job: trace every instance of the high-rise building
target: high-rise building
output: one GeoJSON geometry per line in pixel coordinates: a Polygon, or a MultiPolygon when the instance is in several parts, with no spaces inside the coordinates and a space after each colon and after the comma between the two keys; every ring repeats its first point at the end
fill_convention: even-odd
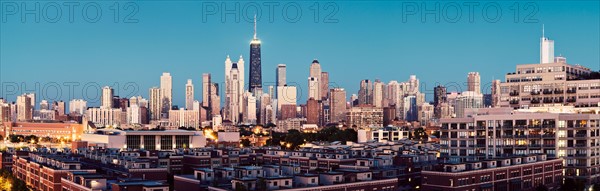
{"type": "Polygon", "coordinates": [[[65,114],[66,106],[65,102],[61,100],[62,101],[59,101],[55,102],[55,107],[53,107],[53,110],[56,111],[57,115],[62,116],[66,115],[65,114]]]}
{"type": "Polygon", "coordinates": [[[31,103],[32,101],[31,97],[26,94],[24,94],[20,96],[17,96],[17,104],[16,102],[17,108],[17,121],[24,121],[31,120],[33,117],[33,108],[31,103]]]}
{"type": "Polygon", "coordinates": [[[501,84],[500,80],[493,80],[492,83],[491,91],[492,101],[492,107],[498,107],[500,103],[500,84],[501,84]]]}
{"type": "Polygon", "coordinates": [[[210,107],[211,97],[211,84],[212,86],[211,79],[211,74],[209,73],[204,73],[202,79],[202,106],[206,107],[210,107]]]}
{"type": "Polygon", "coordinates": [[[161,115],[164,115],[164,117],[168,117],[169,112],[167,111],[171,110],[172,104],[172,76],[168,73],[164,72],[160,79],[161,99],[161,107],[162,105],[161,111],[161,115]]]}
{"type": "Polygon", "coordinates": [[[276,69],[276,85],[277,89],[275,97],[279,97],[278,94],[279,94],[278,87],[284,86],[287,85],[286,78],[286,65],[284,64],[279,64],[276,69]]]}
{"type": "Polygon", "coordinates": [[[470,91],[481,94],[481,90],[480,83],[481,85],[480,76],[478,72],[469,72],[468,74],[467,83],[468,87],[467,91],[470,91]]]}
{"type": "Polygon", "coordinates": [[[50,106],[47,100],[42,100],[40,103],[40,110],[49,110],[50,108],[50,106]]]}
{"type": "Polygon", "coordinates": [[[231,64],[231,68],[228,75],[227,74],[228,79],[226,79],[226,105],[225,120],[229,120],[235,124],[239,122],[240,111],[243,109],[242,105],[243,95],[243,91],[241,87],[244,87],[240,83],[240,73],[238,69],[238,63],[231,63],[228,57],[226,63],[226,64],[230,63],[231,64]]]}
{"type": "Polygon", "coordinates": [[[545,32],[543,28],[542,38],[541,36],[540,45],[540,62],[541,64],[548,63],[553,63],[554,61],[554,41],[549,39],[550,38],[545,37],[545,32]]]}
{"type": "Polygon", "coordinates": [[[277,87],[277,92],[279,92],[277,96],[277,112],[280,112],[283,105],[294,105],[294,107],[297,103],[297,88],[294,86],[281,86],[277,87]]]}
{"type": "Polygon", "coordinates": [[[185,106],[187,110],[191,110],[193,109],[194,95],[194,86],[191,79],[188,79],[186,86],[186,99],[185,97],[186,106],[185,106]]]}
{"type": "MultiPolygon", "coordinates": [[[[209,93],[210,98],[209,102],[210,102],[209,106],[211,116],[218,115],[220,115],[220,101],[219,88],[219,84],[217,83],[211,83],[210,86],[210,95],[209,93]]],[[[208,117],[208,119],[211,119],[213,117],[208,117]]]]}
{"type": "Polygon", "coordinates": [[[313,61],[310,66],[308,81],[308,94],[309,92],[308,98],[313,98],[316,100],[321,100],[322,96],[320,92],[322,88],[321,85],[321,68],[320,64],[317,60],[313,60],[313,61]]]}
{"type": "Polygon", "coordinates": [[[384,85],[380,80],[376,80],[373,84],[373,90],[372,97],[373,101],[372,102],[375,107],[379,108],[383,107],[384,93],[384,85]]]}
{"type": "Polygon", "coordinates": [[[434,88],[434,107],[438,107],[439,104],[446,101],[446,95],[447,91],[446,87],[439,85],[434,88]]]}
{"type": "Polygon", "coordinates": [[[161,89],[157,87],[154,87],[149,89],[149,100],[150,98],[149,107],[150,119],[153,120],[160,120],[161,118],[161,113],[162,105],[161,107],[162,102],[161,89]]]}
{"type": "Polygon", "coordinates": [[[408,96],[404,97],[403,102],[403,111],[402,116],[404,120],[409,121],[418,121],[418,107],[417,100],[416,96],[412,95],[410,96],[408,96]]]}
{"type": "Polygon", "coordinates": [[[462,92],[456,99],[454,109],[455,109],[455,113],[457,118],[466,117],[465,114],[465,109],[474,108],[482,108],[483,106],[483,94],[474,92],[472,91],[465,91],[467,92],[462,92]]]}
{"type": "Polygon", "coordinates": [[[330,97],[329,101],[330,111],[330,122],[335,123],[344,121],[346,116],[346,91],[342,88],[332,88],[334,89],[330,89],[330,94],[329,92],[330,97]]]}
{"type": "Polygon", "coordinates": [[[313,98],[309,98],[309,100],[307,100],[306,107],[306,114],[307,124],[319,124],[319,101],[318,101],[313,98]]]}
{"type": "Polygon", "coordinates": [[[359,90],[358,95],[359,104],[364,104],[371,105],[373,104],[372,100],[373,101],[372,97],[373,95],[373,86],[371,81],[367,79],[361,81],[359,90]]]}
{"type": "Polygon", "coordinates": [[[346,115],[346,125],[350,128],[357,130],[360,129],[364,129],[370,127],[383,127],[383,108],[376,108],[370,105],[360,105],[349,109],[346,115]]]}
{"type": "Polygon", "coordinates": [[[106,108],[104,109],[112,108],[113,106],[113,101],[114,91],[111,87],[107,86],[106,86],[102,88],[101,106],[101,108],[106,108]]]}
{"type": "MultiPolygon", "coordinates": [[[[249,90],[252,92],[256,95],[257,95],[255,92],[255,88],[262,88],[262,84],[261,61],[261,41],[257,38],[256,23],[256,17],[255,15],[254,22],[254,36],[250,44],[250,59],[249,82],[249,90]]],[[[241,77],[243,78],[243,74],[241,77]]]]}
{"type": "Polygon", "coordinates": [[[73,115],[82,115],[85,113],[87,106],[87,101],[86,101],[82,99],[74,99],[69,102],[69,113],[73,115]]]}
{"type": "Polygon", "coordinates": [[[327,72],[321,72],[320,79],[320,81],[319,82],[321,87],[320,91],[322,100],[327,100],[329,97],[328,92],[329,94],[329,73],[327,72]]]}
{"type": "Polygon", "coordinates": [[[243,120],[244,122],[253,124],[256,123],[257,119],[256,111],[258,110],[256,108],[257,104],[257,100],[255,96],[253,96],[251,92],[245,92],[244,95],[244,109],[242,113],[243,115],[243,120]]]}

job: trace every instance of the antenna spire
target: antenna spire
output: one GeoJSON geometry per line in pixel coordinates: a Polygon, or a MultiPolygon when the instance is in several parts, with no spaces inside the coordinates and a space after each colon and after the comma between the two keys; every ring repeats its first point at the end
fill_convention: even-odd
{"type": "Polygon", "coordinates": [[[542,38],[545,38],[545,27],[543,23],[542,28],[542,38]]]}
{"type": "Polygon", "coordinates": [[[256,30],[257,32],[256,25],[257,21],[256,17],[256,13],[254,16],[254,39],[257,39],[257,33],[256,30]]]}

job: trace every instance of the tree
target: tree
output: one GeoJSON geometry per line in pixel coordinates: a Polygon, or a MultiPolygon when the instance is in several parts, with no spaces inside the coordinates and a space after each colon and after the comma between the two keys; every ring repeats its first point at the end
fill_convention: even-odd
{"type": "Polygon", "coordinates": [[[244,147],[250,146],[251,143],[249,139],[242,139],[240,142],[241,146],[244,147]]]}
{"type": "Polygon", "coordinates": [[[244,184],[238,182],[237,184],[236,182],[235,191],[248,191],[248,190],[244,184]]]}
{"type": "Polygon", "coordinates": [[[423,128],[418,128],[413,131],[413,139],[418,140],[427,140],[428,138],[428,136],[426,132],[423,128]]]}
{"type": "MultiPolygon", "coordinates": [[[[285,142],[286,142],[291,145],[290,146],[289,149],[294,149],[298,147],[300,145],[304,144],[304,137],[302,133],[297,130],[293,129],[294,130],[289,130],[287,135],[285,137],[285,142]]],[[[287,148],[287,145],[286,146],[287,148]]]]}

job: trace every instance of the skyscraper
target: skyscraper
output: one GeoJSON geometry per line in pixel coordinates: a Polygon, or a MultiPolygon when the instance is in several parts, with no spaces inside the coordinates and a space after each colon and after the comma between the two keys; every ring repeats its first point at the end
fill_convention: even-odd
{"type": "Polygon", "coordinates": [[[554,61],[554,41],[549,39],[550,38],[545,37],[545,32],[543,27],[542,34],[542,35],[540,43],[540,63],[553,63],[554,61]]]}
{"type": "Polygon", "coordinates": [[[329,92],[330,97],[329,101],[330,111],[330,122],[334,122],[332,123],[344,121],[346,116],[346,91],[342,88],[332,88],[334,89],[330,89],[330,94],[329,92]]]}
{"type": "Polygon", "coordinates": [[[149,105],[150,119],[153,120],[158,120],[160,119],[162,106],[161,105],[162,102],[161,89],[157,87],[154,87],[149,89],[149,97],[150,101],[149,105]]]}
{"type": "Polygon", "coordinates": [[[207,118],[210,119],[215,115],[220,115],[220,99],[221,101],[219,94],[219,84],[217,83],[211,83],[210,86],[210,95],[209,93],[210,98],[209,102],[211,118],[207,118]]]}
{"type": "MultiPolygon", "coordinates": [[[[251,42],[250,47],[250,59],[249,82],[249,90],[254,93],[256,97],[255,88],[262,88],[262,84],[261,63],[261,41],[257,38],[256,25],[256,16],[255,14],[254,21],[254,36],[251,42]]],[[[241,70],[242,72],[240,73],[243,73],[243,69],[241,70]]],[[[243,74],[241,77],[243,78],[243,74]]]]}
{"type": "Polygon", "coordinates": [[[113,100],[114,92],[112,88],[108,86],[104,86],[102,90],[101,104],[101,108],[106,109],[112,108],[113,104],[113,100]]]}
{"type": "Polygon", "coordinates": [[[317,60],[313,60],[312,65],[311,63],[310,70],[308,80],[308,86],[309,92],[308,98],[313,98],[316,100],[321,100],[322,96],[320,92],[322,88],[321,85],[321,68],[320,64],[317,60]]]}
{"type": "Polygon", "coordinates": [[[329,90],[329,73],[327,72],[321,72],[320,81],[320,83],[319,81],[321,87],[320,91],[322,99],[325,100],[329,98],[328,96],[329,90]]]}
{"type": "Polygon", "coordinates": [[[493,80],[492,83],[491,91],[492,97],[492,107],[498,107],[500,102],[500,84],[501,84],[500,80],[493,80]]]}
{"type": "Polygon", "coordinates": [[[191,110],[193,109],[194,95],[194,87],[191,79],[188,79],[186,86],[186,106],[185,106],[187,110],[191,110]]]}
{"type": "Polygon", "coordinates": [[[209,73],[204,73],[202,79],[202,106],[206,107],[210,107],[211,97],[211,74],[209,73]]]}
{"type": "Polygon", "coordinates": [[[443,102],[445,102],[446,93],[447,91],[446,87],[439,85],[434,88],[434,107],[438,107],[439,104],[443,102]]]}
{"type": "Polygon", "coordinates": [[[82,99],[74,99],[69,102],[69,113],[71,114],[78,115],[82,115],[84,114],[87,107],[87,101],[86,101],[82,99]]]}
{"type": "Polygon", "coordinates": [[[287,84],[286,79],[286,65],[284,64],[279,64],[276,69],[276,90],[275,97],[278,97],[279,91],[278,93],[279,87],[285,86],[287,84]]]}
{"type": "Polygon", "coordinates": [[[373,85],[373,94],[372,92],[373,105],[378,108],[379,108],[383,107],[383,99],[384,85],[380,80],[376,80],[373,85]]]}
{"type": "Polygon", "coordinates": [[[371,105],[373,104],[372,101],[373,101],[372,97],[373,93],[372,91],[373,87],[371,81],[367,79],[361,81],[359,90],[358,97],[359,104],[367,104],[371,105]]]}
{"type": "Polygon", "coordinates": [[[479,94],[481,93],[480,82],[480,76],[478,72],[469,72],[468,75],[467,84],[468,82],[468,90],[466,91],[471,91],[479,94]]]}
{"type": "Polygon", "coordinates": [[[224,119],[229,120],[235,123],[239,122],[239,115],[242,110],[243,112],[243,105],[242,103],[244,94],[243,70],[244,61],[241,56],[237,63],[233,63],[228,55],[225,62],[225,98],[224,119]]]}
{"type": "Polygon", "coordinates": [[[40,110],[46,110],[50,109],[49,104],[47,100],[42,100],[40,103],[40,110]]]}
{"type": "Polygon", "coordinates": [[[25,95],[18,96],[16,106],[17,104],[17,121],[24,121],[31,120],[33,116],[33,108],[31,103],[32,101],[31,97],[24,94],[25,95]]]}
{"type": "Polygon", "coordinates": [[[171,109],[172,105],[172,78],[170,74],[165,72],[161,77],[160,79],[161,99],[161,107],[162,105],[161,112],[163,116],[168,117],[169,110],[171,109]]]}

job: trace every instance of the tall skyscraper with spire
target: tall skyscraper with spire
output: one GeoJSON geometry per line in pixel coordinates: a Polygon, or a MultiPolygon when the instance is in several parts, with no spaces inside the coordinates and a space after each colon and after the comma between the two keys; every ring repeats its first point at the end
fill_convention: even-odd
{"type": "Polygon", "coordinates": [[[262,88],[262,84],[261,61],[261,41],[257,38],[256,25],[256,16],[255,14],[254,21],[254,36],[251,42],[250,47],[250,58],[249,81],[249,91],[250,91],[256,94],[255,91],[256,88],[262,88]]]}
{"type": "Polygon", "coordinates": [[[542,32],[542,37],[540,43],[540,63],[553,63],[554,61],[554,41],[549,39],[550,38],[545,37],[545,30],[543,25],[542,32]]]}

